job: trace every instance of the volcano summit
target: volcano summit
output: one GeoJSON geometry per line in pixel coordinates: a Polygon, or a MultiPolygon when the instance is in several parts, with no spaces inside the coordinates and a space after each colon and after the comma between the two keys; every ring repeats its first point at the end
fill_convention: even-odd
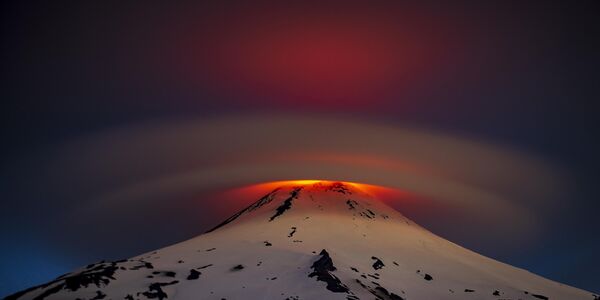
{"type": "Polygon", "coordinates": [[[580,299],[597,300],[598,296],[582,290],[560,284],[480,255],[441,238],[424,229],[353,184],[334,182],[316,182],[302,185],[283,185],[204,234],[184,242],[125,260],[92,264],[42,285],[9,296],[5,299],[160,299],[391,299],[580,299]]]}

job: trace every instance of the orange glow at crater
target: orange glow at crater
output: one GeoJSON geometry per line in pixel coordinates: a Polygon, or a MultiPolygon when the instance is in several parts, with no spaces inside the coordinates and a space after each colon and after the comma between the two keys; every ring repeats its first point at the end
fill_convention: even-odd
{"type": "Polygon", "coordinates": [[[306,186],[321,183],[326,184],[330,184],[338,182],[354,187],[406,215],[410,217],[415,215],[421,220],[425,220],[429,218],[437,218],[442,214],[446,214],[450,212],[447,207],[437,205],[430,199],[405,190],[377,185],[362,183],[322,179],[298,179],[292,180],[271,181],[216,191],[210,195],[212,205],[211,208],[217,215],[231,215],[248,206],[275,189],[284,186],[306,186]]]}
{"type": "Polygon", "coordinates": [[[379,199],[385,201],[388,199],[397,199],[406,198],[410,193],[396,189],[381,186],[362,183],[351,182],[330,180],[310,179],[303,179],[299,180],[289,180],[275,181],[256,184],[230,190],[228,193],[233,193],[245,197],[250,194],[260,196],[269,192],[276,188],[283,186],[305,186],[319,183],[330,184],[338,182],[354,187],[379,199]]]}

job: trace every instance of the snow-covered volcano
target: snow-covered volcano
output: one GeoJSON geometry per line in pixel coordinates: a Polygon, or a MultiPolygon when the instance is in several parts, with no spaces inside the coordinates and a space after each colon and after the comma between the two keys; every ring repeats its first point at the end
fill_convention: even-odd
{"type": "Polygon", "coordinates": [[[441,238],[424,229],[354,185],[342,183],[318,182],[313,184],[297,186],[281,186],[205,234],[178,244],[122,261],[95,263],[50,282],[15,294],[6,299],[275,299],[528,299],[598,299],[597,295],[551,281],[524,270],[513,267],[480,255],[441,238]]]}

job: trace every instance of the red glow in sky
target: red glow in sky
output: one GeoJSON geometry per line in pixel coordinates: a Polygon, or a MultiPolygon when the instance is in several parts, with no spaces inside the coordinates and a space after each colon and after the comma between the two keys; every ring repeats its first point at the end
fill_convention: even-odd
{"type": "Polygon", "coordinates": [[[257,30],[244,33],[239,38],[235,37],[224,41],[222,51],[218,57],[220,65],[218,71],[224,80],[247,92],[254,93],[266,90],[271,94],[296,101],[326,100],[328,102],[342,99],[351,100],[360,97],[366,97],[384,87],[395,77],[400,69],[398,61],[392,51],[390,41],[361,32],[351,32],[352,29],[342,28],[324,29],[317,25],[266,31],[257,30]]]}
{"type": "Polygon", "coordinates": [[[342,100],[344,106],[366,107],[402,92],[403,87],[410,86],[420,81],[428,69],[439,69],[443,58],[437,51],[436,38],[439,33],[428,32],[415,14],[405,10],[400,14],[387,14],[385,10],[373,11],[344,6],[332,11],[324,10],[312,11],[310,6],[261,9],[247,7],[215,14],[208,22],[212,25],[208,31],[191,31],[183,37],[187,46],[178,59],[182,69],[192,78],[199,78],[219,94],[229,94],[234,98],[251,100],[254,105],[269,104],[276,106],[286,106],[320,108],[335,108],[342,100]]]}

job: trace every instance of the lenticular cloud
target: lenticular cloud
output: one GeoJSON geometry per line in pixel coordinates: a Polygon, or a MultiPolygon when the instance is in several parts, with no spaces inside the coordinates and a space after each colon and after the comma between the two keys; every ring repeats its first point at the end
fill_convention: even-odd
{"type": "MultiPolygon", "coordinates": [[[[235,116],[171,123],[154,123],[108,132],[63,146],[48,169],[61,169],[60,179],[53,180],[55,185],[66,184],[76,187],[71,194],[61,196],[78,202],[82,211],[101,211],[119,206],[125,214],[127,207],[139,210],[140,204],[151,211],[154,205],[164,206],[166,201],[173,204],[180,195],[200,194],[204,191],[217,188],[225,189],[258,183],[282,180],[305,179],[337,180],[375,185],[403,191],[437,204],[436,208],[445,207],[479,226],[488,226],[492,237],[511,234],[525,234],[538,225],[543,215],[555,209],[567,187],[557,170],[537,158],[506,148],[441,133],[363,121],[287,115],[269,115],[235,116]],[[71,163],[75,156],[78,163],[71,163]]],[[[68,190],[54,187],[55,191],[68,190]]]]}

